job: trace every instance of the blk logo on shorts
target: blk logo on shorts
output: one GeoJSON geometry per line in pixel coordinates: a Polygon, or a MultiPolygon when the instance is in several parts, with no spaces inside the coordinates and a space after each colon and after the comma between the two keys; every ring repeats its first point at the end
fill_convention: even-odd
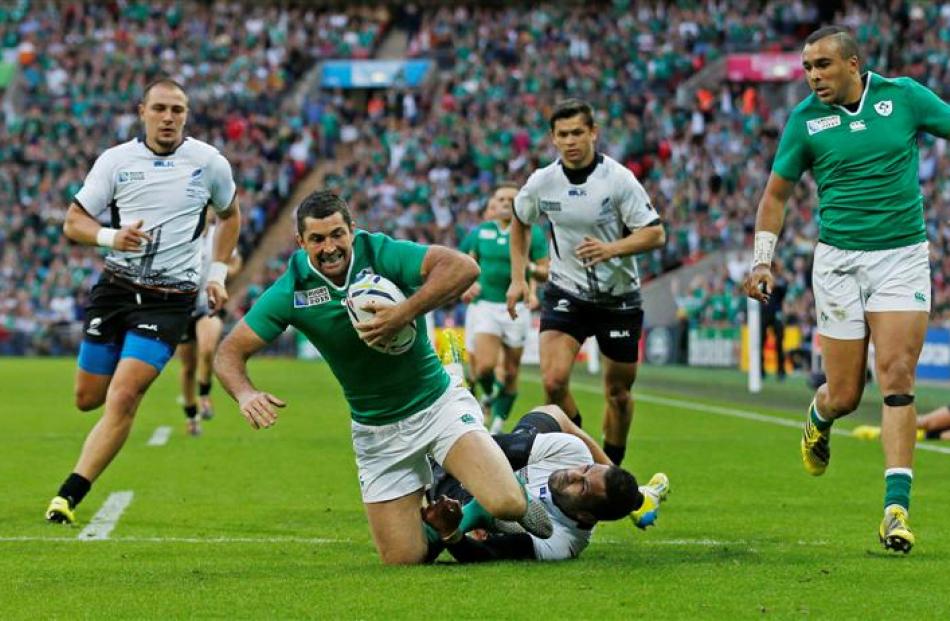
{"type": "Polygon", "coordinates": [[[99,331],[99,327],[102,323],[102,319],[98,317],[91,319],[89,326],[86,331],[88,334],[96,336],[101,336],[101,332],[99,331]]]}
{"type": "Polygon", "coordinates": [[[569,300],[563,298],[559,299],[556,305],[553,310],[560,312],[569,312],[569,304],[570,304],[569,300]]]}

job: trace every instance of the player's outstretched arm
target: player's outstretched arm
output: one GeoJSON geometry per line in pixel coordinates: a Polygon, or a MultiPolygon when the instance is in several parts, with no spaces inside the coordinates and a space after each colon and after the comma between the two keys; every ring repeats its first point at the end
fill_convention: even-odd
{"type": "Polygon", "coordinates": [[[248,359],[267,344],[242,320],[220,345],[214,360],[214,371],[225,390],[238,402],[242,414],[254,429],[269,427],[275,423],[277,418],[276,408],[285,407],[285,402],[271,394],[256,389],[251,382],[247,372],[246,364],[248,359]]]}
{"type": "Polygon", "coordinates": [[[75,242],[85,245],[96,245],[131,252],[138,251],[150,238],[149,234],[141,230],[144,221],[139,220],[119,229],[104,227],[84,210],[81,206],[73,201],[67,211],[63,228],[65,236],[75,242]]]}
{"type": "Polygon", "coordinates": [[[783,226],[785,205],[792,193],[795,184],[772,172],[768,180],[765,190],[758,206],[756,217],[755,236],[752,265],[750,273],[743,284],[747,295],[763,303],[767,301],[774,282],[771,270],[772,257],[778,236],[783,226]]]}

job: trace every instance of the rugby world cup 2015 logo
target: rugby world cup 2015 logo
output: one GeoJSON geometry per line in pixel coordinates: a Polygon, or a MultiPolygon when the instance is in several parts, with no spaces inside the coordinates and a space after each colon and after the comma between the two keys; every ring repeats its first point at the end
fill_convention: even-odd
{"type": "Polygon", "coordinates": [[[893,104],[892,100],[884,100],[877,102],[874,106],[875,111],[881,116],[885,117],[890,116],[893,110],[893,104]]]}

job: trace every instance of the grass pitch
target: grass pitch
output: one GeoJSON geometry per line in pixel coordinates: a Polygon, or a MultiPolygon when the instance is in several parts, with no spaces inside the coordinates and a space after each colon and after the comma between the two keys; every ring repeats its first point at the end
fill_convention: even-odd
{"type": "MultiPolygon", "coordinates": [[[[799,423],[811,394],[796,377],[779,386],[768,382],[761,396],[747,396],[742,375],[731,371],[643,368],[636,390],[640,393],[626,466],[644,480],[659,469],[670,474],[673,492],[655,528],[640,533],[626,521],[601,525],[581,559],[557,564],[525,563],[461,566],[446,560],[428,567],[387,568],[377,560],[360,503],[345,403],[325,364],[271,359],[253,360],[250,370],[258,385],[289,401],[275,429],[252,431],[219,389],[215,390],[217,413],[200,439],[186,436],[180,408],[176,404],[178,363],[173,362],[147,395],[127,445],[79,508],[80,528],[46,524],[41,517],[47,503],[73,465],[85,434],[99,415],[78,413],[71,405],[73,360],[0,359],[2,394],[0,448],[0,618],[343,618],[616,619],[801,618],[949,618],[950,606],[943,595],[950,564],[950,445],[918,451],[911,513],[918,544],[908,557],[884,553],[877,541],[883,486],[881,446],[836,435],[831,466],[823,478],[806,476],[798,458],[799,423]],[[112,492],[127,490],[135,495],[106,541],[81,541],[76,537],[112,492]],[[174,428],[166,446],[147,446],[157,426],[174,428]]],[[[573,382],[587,429],[598,432],[602,400],[596,379],[580,373],[573,382]]],[[[526,369],[516,413],[541,401],[537,375],[526,369]]],[[[950,401],[950,391],[921,386],[918,401],[922,410],[950,401]]],[[[874,419],[879,399],[871,386],[863,409],[838,429],[874,419]]]]}

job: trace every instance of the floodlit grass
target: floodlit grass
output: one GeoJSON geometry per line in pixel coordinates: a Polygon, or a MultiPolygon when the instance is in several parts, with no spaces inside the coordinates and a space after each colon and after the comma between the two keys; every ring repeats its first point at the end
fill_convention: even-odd
{"type": "MultiPolygon", "coordinates": [[[[282,360],[256,360],[250,365],[256,383],[290,402],[274,429],[253,432],[216,387],[217,416],[197,439],[185,435],[182,413],[175,403],[177,363],[172,363],[145,399],[127,446],[78,510],[84,525],[113,491],[132,490],[135,496],[107,542],[76,541],[80,529],[45,524],[41,513],[73,465],[85,434],[99,415],[78,413],[71,405],[73,360],[0,359],[2,395],[0,447],[0,618],[349,618],[610,619],[802,617],[832,618],[948,618],[950,607],[943,593],[950,564],[950,454],[918,450],[911,516],[919,544],[908,557],[885,554],[876,541],[883,489],[881,447],[846,437],[834,437],[832,466],[824,477],[812,479],[800,468],[797,428],[735,417],[730,411],[750,412],[798,422],[811,395],[800,379],[790,378],[783,386],[767,382],[762,396],[750,397],[738,372],[643,368],[627,466],[644,481],[657,469],[670,474],[673,492],[656,528],[640,533],[626,521],[600,525],[591,545],[579,560],[555,564],[506,563],[487,566],[458,566],[445,557],[435,567],[383,568],[375,555],[359,498],[346,406],[325,364],[282,360]],[[175,431],[165,447],[145,446],[157,426],[172,425],[175,431]]],[[[602,405],[597,379],[578,374],[574,388],[588,429],[598,435],[602,405]]],[[[541,399],[536,373],[526,370],[516,411],[521,413],[541,399]]],[[[949,391],[923,386],[918,400],[924,408],[950,401],[949,391]]],[[[871,388],[859,419],[871,420],[878,401],[871,388]]]]}

